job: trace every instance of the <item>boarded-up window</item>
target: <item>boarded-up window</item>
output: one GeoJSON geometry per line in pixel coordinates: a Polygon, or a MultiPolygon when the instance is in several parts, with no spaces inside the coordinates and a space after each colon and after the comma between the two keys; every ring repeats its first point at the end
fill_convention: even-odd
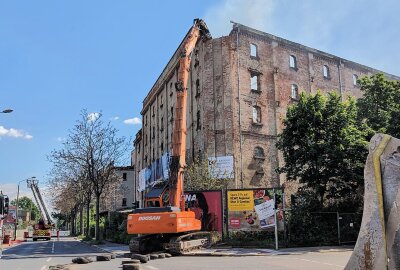
{"type": "Polygon", "coordinates": [[[291,87],[291,98],[294,99],[298,99],[298,86],[296,84],[292,84],[291,87]]]}
{"type": "Polygon", "coordinates": [[[254,157],[259,158],[263,158],[265,157],[264,150],[264,149],[258,146],[256,148],[255,146],[254,153],[254,157]]]}
{"type": "Polygon", "coordinates": [[[259,78],[258,74],[252,73],[251,74],[251,90],[255,91],[259,91],[259,78]]]}
{"type": "Polygon", "coordinates": [[[323,74],[324,78],[329,78],[330,76],[329,71],[329,67],[326,65],[324,65],[323,68],[323,74]]]}
{"type": "Polygon", "coordinates": [[[358,81],[358,76],[355,74],[353,74],[353,85],[356,86],[358,85],[357,79],[358,81]]]}
{"type": "Polygon", "coordinates": [[[297,61],[295,56],[294,55],[290,55],[289,60],[289,62],[290,68],[297,69],[297,61]]]}
{"type": "Polygon", "coordinates": [[[251,43],[250,46],[250,56],[253,57],[257,57],[257,45],[251,43]]]}
{"type": "Polygon", "coordinates": [[[261,123],[261,108],[258,106],[253,106],[253,123],[261,123]]]}

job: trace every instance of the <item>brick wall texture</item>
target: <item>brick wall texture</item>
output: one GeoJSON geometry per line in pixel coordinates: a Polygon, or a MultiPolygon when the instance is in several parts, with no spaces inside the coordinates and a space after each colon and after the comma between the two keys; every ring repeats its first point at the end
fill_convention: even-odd
{"type": "MultiPolygon", "coordinates": [[[[282,121],[285,117],[288,106],[295,103],[297,96],[292,93],[293,85],[297,86],[298,92],[316,93],[318,89],[324,93],[334,91],[340,94],[344,99],[349,96],[361,97],[360,89],[354,82],[354,78],[374,74],[380,71],[266,33],[235,23],[230,35],[205,41],[199,41],[192,55],[192,59],[188,87],[187,136],[187,162],[201,155],[210,157],[230,155],[234,157],[234,166],[235,176],[230,184],[230,188],[271,187],[278,187],[285,182],[284,176],[276,174],[276,168],[283,164],[282,156],[275,147],[277,136],[283,129],[282,121]],[[253,115],[254,108],[259,108],[260,118],[255,123],[253,115]],[[256,76],[258,81],[256,91],[251,85],[251,76],[256,76]],[[290,56],[295,57],[296,67],[290,67],[290,56]],[[256,54],[251,56],[251,46],[256,47],[256,54]],[[323,75],[324,66],[328,74],[323,75]]],[[[139,171],[158,158],[171,147],[172,124],[176,96],[174,84],[177,80],[178,63],[181,44],[176,51],[143,102],[142,116],[143,126],[136,136],[132,158],[136,171],[136,178],[139,171]]],[[[384,74],[390,79],[400,80],[395,75],[384,74]]]]}

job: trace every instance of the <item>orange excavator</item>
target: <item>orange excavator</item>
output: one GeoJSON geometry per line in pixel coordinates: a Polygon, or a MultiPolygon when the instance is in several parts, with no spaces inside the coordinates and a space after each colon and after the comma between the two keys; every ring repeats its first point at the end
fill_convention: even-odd
{"type": "MultiPolygon", "coordinates": [[[[195,218],[195,213],[189,209],[185,209],[185,203],[183,189],[183,181],[186,153],[186,119],[187,97],[187,86],[192,52],[200,39],[206,40],[212,38],[204,21],[196,18],[192,27],[183,42],[179,64],[178,80],[175,85],[177,96],[175,112],[175,117],[172,138],[172,152],[170,164],[170,175],[168,184],[169,194],[169,202],[168,206],[136,208],[133,213],[128,215],[127,226],[127,230],[128,234],[136,234],[141,235],[131,240],[130,245],[130,250],[134,253],[138,252],[143,254],[161,250],[167,250],[172,253],[177,254],[183,254],[189,251],[203,246],[209,243],[209,234],[206,232],[201,232],[201,221],[195,218]]],[[[145,206],[149,205],[145,200],[145,206]]]]}

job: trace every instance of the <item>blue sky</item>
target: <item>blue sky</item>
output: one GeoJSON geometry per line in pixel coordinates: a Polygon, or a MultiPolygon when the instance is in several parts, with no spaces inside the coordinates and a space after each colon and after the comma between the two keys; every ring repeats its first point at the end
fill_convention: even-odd
{"type": "MultiPolygon", "coordinates": [[[[214,37],[228,34],[231,28],[230,20],[324,51],[400,76],[400,55],[398,51],[400,40],[400,1],[392,0],[383,1],[359,0],[350,1],[340,0],[335,1],[307,0],[298,1],[282,0],[264,0],[140,1],[127,0],[111,1],[92,0],[46,1],[1,1],[0,6],[0,110],[11,108],[15,111],[10,114],[0,114],[0,189],[14,197],[17,182],[35,175],[44,186],[50,165],[45,157],[54,149],[58,149],[79,116],[81,110],[86,109],[90,112],[102,112],[105,120],[110,120],[122,136],[133,137],[141,126],[139,119],[142,101],[190,27],[194,18],[204,18],[214,37]]],[[[30,194],[25,188],[21,194],[30,194]]]]}

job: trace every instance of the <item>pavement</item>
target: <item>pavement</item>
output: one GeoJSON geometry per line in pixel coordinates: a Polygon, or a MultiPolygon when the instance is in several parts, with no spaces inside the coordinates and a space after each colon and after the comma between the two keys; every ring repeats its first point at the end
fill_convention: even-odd
{"type": "MultiPolygon", "coordinates": [[[[308,253],[319,253],[342,252],[348,252],[353,250],[353,246],[326,246],[322,247],[307,247],[289,248],[285,248],[277,250],[271,249],[249,248],[235,248],[231,247],[211,248],[206,248],[197,250],[184,255],[186,256],[231,256],[235,257],[250,256],[261,256],[294,255],[300,255],[308,253]]],[[[116,254],[118,256],[122,256],[127,253],[129,253],[129,246],[127,245],[108,242],[104,242],[104,244],[98,245],[93,245],[95,247],[103,252],[107,252],[116,254]]]]}

